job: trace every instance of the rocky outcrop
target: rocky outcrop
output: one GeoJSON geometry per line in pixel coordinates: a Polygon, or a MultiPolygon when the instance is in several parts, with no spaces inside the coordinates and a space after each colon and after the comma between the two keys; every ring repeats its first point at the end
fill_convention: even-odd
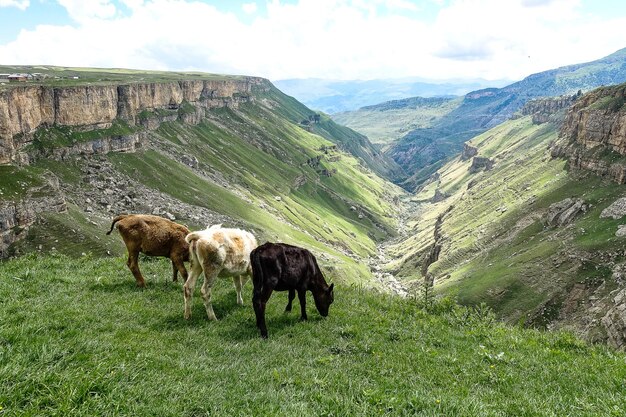
{"type": "Polygon", "coordinates": [[[8,250],[9,246],[26,236],[28,230],[33,224],[41,213],[61,213],[67,210],[65,199],[58,189],[58,183],[52,179],[48,185],[40,189],[34,190],[38,193],[43,193],[48,195],[40,197],[27,196],[19,201],[0,201],[0,259],[9,256],[8,250]]]}
{"type": "Polygon", "coordinates": [[[616,220],[626,216],[626,197],[622,197],[615,201],[601,212],[600,218],[611,218],[616,220]]]}
{"type": "Polygon", "coordinates": [[[626,334],[626,304],[624,301],[626,298],[626,291],[621,291],[615,298],[615,306],[603,317],[602,322],[607,333],[608,342],[615,347],[621,349],[625,348],[626,334]]]}
{"type": "Polygon", "coordinates": [[[561,129],[560,136],[571,142],[575,142],[587,150],[600,146],[616,152],[621,155],[626,155],[626,108],[624,104],[626,97],[626,83],[618,86],[600,88],[581,97],[571,108],[561,129]]]}
{"type": "Polygon", "coordinates": [[[561,129],[557,143],[552,146],[551,153],[553,157],[562,157],[568,159],[570,168],[590,171],[601,176],[606,176],[618,183],[626,183],[626,127],[626,83],[616,86],[599,88],[579,98],[570,108],[561,129]]]}
{"type": "Polygon", "coordinates": [[[471,173],[475,173],[481,170],[482,169],[487,170],[485,171],[492,169],[493,165],[493,161],[491,159],[484,157],[480,157],[476,156],[472,158],[472,163],[468,170],[471,173]]]}
{"type": "Polygon", "coordinates": [[[565,109],[569,108],[574,102],[577,97],[576,95],[572,96],[567,96],[544,98],[530,100],[524,105],[520,111],[521,115],[531,115],[534,124],[540,124],[550,122],[557,122],[561,120],[565,109]]]}
{"type": "Polygon", "coordinates": [[[223,78],[214,80],[193,80],[145,83],[72,86],[68,87],[36,86],[25,86],[13,87],[0,91],[0,164],[21,162],[20,151],[24,145],[32,141],[37,128],[55,125],[75,127],[79,130],[90,130],[110,127],[115,120],[121,120],[131,126],[142,125],[141,121],[146,120],[145,113],[156,110],[184,110],[170,115],[185,122],[197,123],[206,109],[229,106],[234,107],[251,100],[253,90],[266,90],[270,88],[269,81],[254,77],[223,78]]]}
{"type": "Polygon", "coordinates": [[[47,158],[57,160],[65,160],[69,157],[75,155],[90,155],[105,154],[111,152],[133,152],[146,146],[148,142],[148,137],[146,132],[139,132],[131,135],[113,136],[109,136],[85,142],[78,142],[69,146],[47,149],[35,150],[30,153],[29,159],[47,158]]]}
{"type": "Polygon", "coordinates": [[[546,216],[545,223],[547,226],[558,227],[566,225],[570,223],[580,214],[586,212],[588,207],[582,199],[574,198],[566,198],[566,199],[550,205],[546,216]]]}
{"type": "Polygon", "coordinates": [[[615,347],[622,349],[626,348],[626,289],[617,290],[617,294],[612,298],[612,305],[601,321],[607,335],[608,342],[615,347]]]}
{"type": "Polygon", "coordinates": [[[475,147],[465,142],[463,146],[463,150],[460,158],[463,162],[464,161],[468,160],[478,154],[478,149],[475,147]]]}
{"type": "Polygon", "coordinates": [[[568,164],[570,169],[588,171],[593,173],[599,176],[606,177],[617,183],[622,184],[626,183],[626,162],[618,161],[613,162],[602,158],[602,153],[607,148],[599,147],[589,152],[579,147],[575,144],[565,145],[557,144],[552,147],[551,152],[552,157],[559,157],[568,159],[568,164]]]}

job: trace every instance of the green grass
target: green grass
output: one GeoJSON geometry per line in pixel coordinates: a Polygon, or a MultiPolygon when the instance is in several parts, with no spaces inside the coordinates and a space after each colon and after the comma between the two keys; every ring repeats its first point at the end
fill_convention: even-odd
{"type": "Polygon", "coordinates": [[[219,322],[207,322],[199,293],[194,298],[192,320],[183,320],[181,285],[170,282],[170,264],[164,260],[142,259],[140,265],[149,282],[147,290],[138,290],[122,258],[73,258],[49,256],[28,256],[1,263],[0,276],[0,414],[8,416],[77,416],[140,415],[183,416],[225,415],[328,416],[363,415],[462,416],[623,416],[626,408],[626,356],[604,347],[589,346],[566,333],[546,333],[506,326],[492,321],[484,309],[464,310],[443,303],[432,314],[420,309],[416,303],[336,283],[336,300],[325,320],[316,313],[309,294],[309,322],[299,322],[297,313],[283,314],[287,294],[278,292],[269,300],[267,315],[270,340],[259,339],[250,302],[251,284],[245,285],[245,307],[236,306],[234,288],[229,279],[216,281],[213,302],[219,322]]]}
{"type": "Polygon", "coordinates": [[[31,146],[35,149],[40,150],[45,150],[71,146],[76,143],[80,143],[92,141],[108,137],[129,135],[137,132],[139,128],[130,126],[124,120],[116,119],[111,126],[107,128],[84,131],[78,130],[70,126],[53,125],[52,127],[45,127],[37,130],[31,146]]]}
{"type": "Polygon", "coordinates": [[[58,87],[86,85],[109,85],[113,83],[163,82],[197,80],[240,80],[242,76],[213,74],[198,72],[183,72],[155,71],[111,68],[91,68],[32,65],[12,66],[0,65],[0,72],[7,73],[40,73],[48,75],[48,78],[38,81],[30,81],[23,83],[10,83],[0,86],[0,90],[31,85],[41,85],[58,87]]]}
{"type": "Polygon", "coordinates": [[[42,186],[44,183],[41,178],[42,171],[32,167],[28,167],[24,168],[15,166],[3,165],[0,168],[0,200],[8,200],[17,199],[24,196],[33,188],[42,186]]]}
{"type": "Polygon", "coordinates": [[[410,131],[419,128],[429,128],[444,115],[460,105],[461,99],[434,98],[428,99],[417,97],[411,99],[391,101],[374,106],[368,106],[357,110],[337,113],[332,115],[333,120],[367,136],[374,144],[387,145],[399,139],[410,131]]]}

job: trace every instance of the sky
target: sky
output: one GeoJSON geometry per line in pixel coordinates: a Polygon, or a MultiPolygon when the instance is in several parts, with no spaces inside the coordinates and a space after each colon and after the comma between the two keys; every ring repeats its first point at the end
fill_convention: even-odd
{"type": "Polygon", "coordinates": [[[262,76],[270,79],[313,78],[357,80],[415,77],[431,80],[519,80],[530,74],[562,66],[598,59],[626,47],[626,0],[318,0],[263,1],[193,0],[0,0],[0,64],[11,65],[23,64],[189,71],[262,76]]]}

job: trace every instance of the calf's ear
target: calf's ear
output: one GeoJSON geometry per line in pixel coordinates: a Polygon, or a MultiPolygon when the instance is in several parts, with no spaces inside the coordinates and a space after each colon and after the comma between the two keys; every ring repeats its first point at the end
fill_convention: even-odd
{"type": "Polygon", "coordinates": [[[332,292],[334,287],[334,283],[331,283],[331,284],[328,289],[328,292],[332,292]]]}

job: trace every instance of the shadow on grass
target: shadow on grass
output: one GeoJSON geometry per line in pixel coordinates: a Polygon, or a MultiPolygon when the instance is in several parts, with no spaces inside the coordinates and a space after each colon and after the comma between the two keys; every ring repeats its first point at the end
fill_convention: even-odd
{"type": "MultiPolygon", "coordinates": [[[[172,312],[163,318],[162,322],[152,327],[156,330],[174,330],[183,327],[193,327],[209,322],[203,300],[199,293],[193,295],[191,309],[192,315],[189,320],[184,320],[184,308],[183,295],[181,291],[180,296],[180,308],[176,312],[172,312]]],[[[234,290],[226,294],[220,294],[219,298],[213,295],[212,300],[212,306],[218,321],[214,324],[219,325],[223,321],[228,321],[231,315],[236,315],[247,308],[253,313],[251,305],[239,306],[236,302],[236,294],[234,290]]]]}
{"type": "MultiPolygon", "coordinates": [[[[150,327],[156,331],[175,331],[185,328],[207,329],[213,334],[223,340],[236,343],[260,338],[260,334],[256,324],[256,317],[252,305],[250,292],[244,290],[244,303],[242,307],[236,303],[236,291],[232,288],[227,291],[213,292],[212,305],[218,321],[208,321],[202,297],[196,288],[192,302],[192,317],[188,320],[184,319],[184,304],[181,290],[178,307],[174,310],[170,310],[150,327]]],[[[266,320],[269,336],[279,337],[297,333],[302,331],[301,326],[307,323],[300,320],[300,307],[298,301],[294,302],[293,310],[289,313],[283,311],[287,298],[278,296],[270,299],[271,308],[266,311],[266,320]]],[[[311,308],[311,304],[307,303],[308,323],[316,323],[324,321],[315,308],[311,308]]],[[[128,292],[132,287],[132,282],[122,285],[118,283],[112,288],[128,292]]],[[[172,288],[179,292],[181,286],[171,283],[161,285],[163,290],[170,291],[172,288]]]]}
{"type": "Polygon", "coordinates": [[[90,291],[106,292],[110,293],[131,292],[137,292],[164,291],[169,292],[171,291],[182,292],[182,283],[178,282],[167,281],[163,282],[146,282],[146,287],[142,288],[137,286],[135,281],[131,279],[119,279],[121,280],[102,282],[93,282],[89,287],[90,291]]]}
{"type": "MultiPolygon", "coordinates": [[[[324,318],[315,313],[308,312],[308,320],[304,321],[300,320],[300,310],[296,311],[292,311],[291,313],[283,312],[276,314],[272,312],[266,312],[265,318],[268,331],[269,338],[276,337],[289,337],[298,333],[302,332],[301,326],[311,323],[322,322],[324,318]]],[[[217,333],[225,340],[233,342],[238,342],[260,338],[260,332],[256,325],[256,317],[252,308],[250,308],[250,314],[241,325],[233,327],[224,327],[217,333]]]]}

